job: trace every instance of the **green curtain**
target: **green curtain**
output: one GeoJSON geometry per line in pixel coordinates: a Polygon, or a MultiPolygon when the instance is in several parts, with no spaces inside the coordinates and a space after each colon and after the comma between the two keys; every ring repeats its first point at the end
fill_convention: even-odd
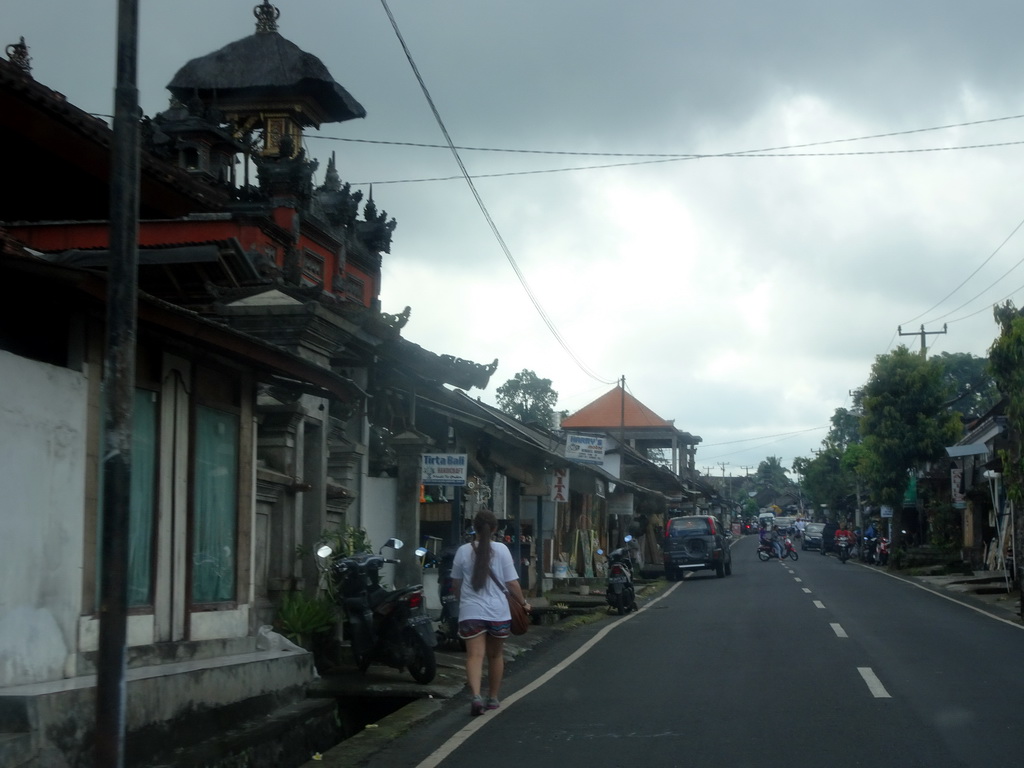
{"type": "Polygon", "coordinates": [[[206,603],[232,601],[235,595],[238,441],[239,427],[237,415],[198,405],[196,415],[193,508],[193,535],[192,602],[206,603]]]}
{"type": "Polygon", "coordinates": [[[128,599],[128,606],[142,606],[151,604],[152,563],[156,476],[157,438],[157,395],[151,391],[136,389],[134,401],[134,419],[132,437],[132,459],[130,497],[128,599]]]}
{"type": "MultiPolygon", "coordinates": [[[[157,448],[158,398],[156,392],[137,388],[134,393],[131,456],[128,545],[129,553],[127,594],[129,607],[152,605],[153,530],[155,511],[157,448]]],[[[101,461],[99,471],[99,496],[96,551],[97,573],[102,567],[103,512],[105,501],[105,471],[101,461]]],[[[95,606],[98,611],[100,603],[100,579],[96,580],[95,606]]],[[[101,433],[100,456],[106,450],[105,438],[101,433]]]]}

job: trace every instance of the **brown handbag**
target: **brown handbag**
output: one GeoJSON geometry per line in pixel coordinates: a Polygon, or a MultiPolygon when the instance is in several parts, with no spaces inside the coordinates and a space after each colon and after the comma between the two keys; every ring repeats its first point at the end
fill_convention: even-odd
{"type": "Polygon", "coordinates": [[[490,570],[490,576],[504,593],[507,599],[510,611],[511,619],[511,633],[514,635],[522,635],[526,633],[531,622],[531,619],[524,605],[518,601],[502,582],[500,582],[494,573],[490,570]]]}

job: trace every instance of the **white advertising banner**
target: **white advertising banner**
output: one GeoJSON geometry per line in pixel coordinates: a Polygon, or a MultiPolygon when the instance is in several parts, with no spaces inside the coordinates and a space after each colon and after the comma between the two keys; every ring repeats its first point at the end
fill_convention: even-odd
{"type": "Polygon", "coordinates": [[[568,433],[567,437],[566,450],[566,458],[582,463],[600,466],[604,464],[604,436],[582,435],[568,433]]]}
{"type": "Polygon", "coordinates": [[[421,454],[422,484],[429,485],[465,486],[467,478],[467,454],[450,454],[445,453],[441,454],[421,454]]]}

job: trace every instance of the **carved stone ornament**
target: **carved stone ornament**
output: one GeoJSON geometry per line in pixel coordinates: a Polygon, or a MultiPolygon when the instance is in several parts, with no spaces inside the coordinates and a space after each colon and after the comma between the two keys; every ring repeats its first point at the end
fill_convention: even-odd
{"type": "Polygon", "coordinates": [[[6,45],[5,52],[10,61],[26,73],[30,73],[31,69],[30,63],[31,59],[28,53],[28,48],[22,35],[18,43],[6,45]]]}
{"type": "Polygon", "coordinates": [[[277,20],[280,16],[280,12],[278,8],[270,4],[268,0],[264,0],[263,4],[254,8],[253,13],[257,20],[256,27],[256,33],[262,33],[273,32],[278,29],[277,20]]]}

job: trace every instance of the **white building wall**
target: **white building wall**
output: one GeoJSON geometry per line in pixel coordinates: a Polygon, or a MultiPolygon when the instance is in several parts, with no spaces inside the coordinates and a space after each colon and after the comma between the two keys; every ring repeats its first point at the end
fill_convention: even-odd
{"type": "Polygon", "coordinates": [[[87,380],[83,374],[0,351],[0,380],[3,384],[0,405],[0,532],[0,687],[62,678],[73,665],[78,617],[81,612],[81,588],[86,431],[87,380]]]}
{"type": "MultiPolygon", "coordinates": [[[[379,550],[385,542],[397,533],[397,512],[396,508],[397,490],[397,480],[393,478],[369,478],[364,478],[363,518],[358,525],[366,531],[375,552],[379,550]]],[[[382,581],[389,584],[394,583],[394,566],[388,565],[382,572],[382,581]]],[[[413,548],[419,546],[419,542],[402,542],[407,546],[413,548]]],[[[393,557],[394,553],[384,552],[393,557]]]]}

